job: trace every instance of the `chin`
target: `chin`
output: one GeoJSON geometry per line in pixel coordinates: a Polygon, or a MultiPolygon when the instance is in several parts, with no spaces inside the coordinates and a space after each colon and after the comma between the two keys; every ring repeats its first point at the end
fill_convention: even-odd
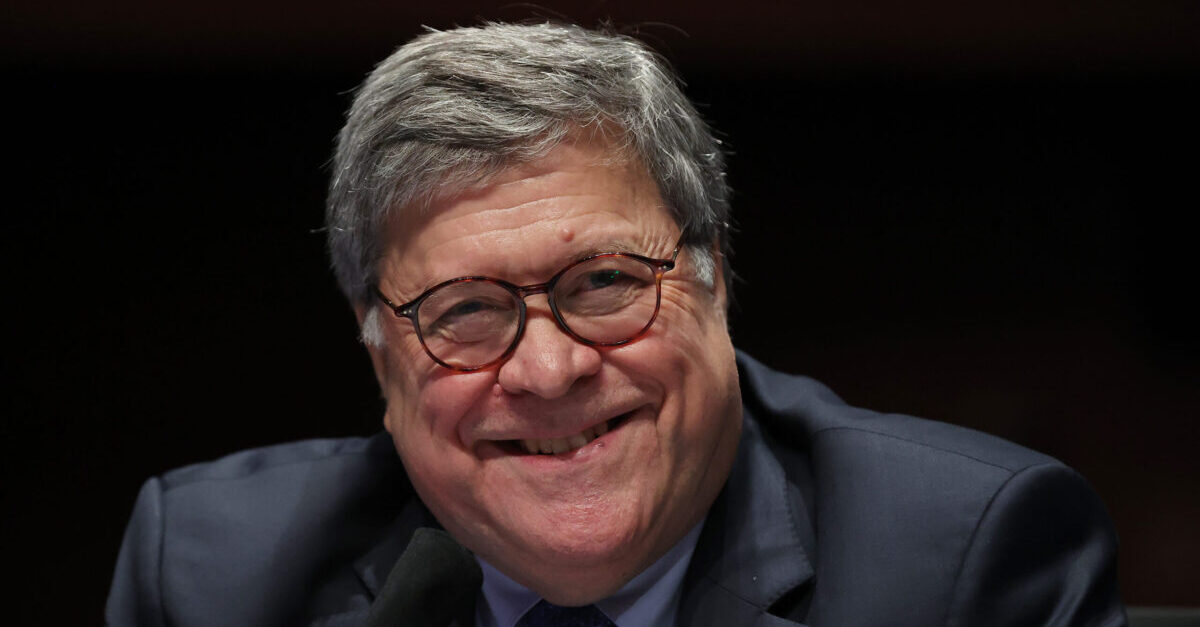
{"type": "Polygon", "coordinates": [[[619,506],[613,506],[605,499],[585,500],[581,502],[554,508],[538,520],[536,528],[544,531],[531,537],[536,553],[542,555],[544,559],[560,564],[571,563],[578,565],[598,566],[612,563],[622,556],[629,554],[631,547],[638,539],[636,522],[630,511],[619,506]]]}
{"type": "Polygon", "coordinates": [[[527,548],[515,547],[495,561],[484,558],[552,603],[563,605],[587,604],[611,595],[647,565],[636,560],[647,557],[644,535],[637,533],[635,526],[610,511],[562,511],[539,518],[539,528],[545,532],[528,537],[519,543],[527,548]]]}

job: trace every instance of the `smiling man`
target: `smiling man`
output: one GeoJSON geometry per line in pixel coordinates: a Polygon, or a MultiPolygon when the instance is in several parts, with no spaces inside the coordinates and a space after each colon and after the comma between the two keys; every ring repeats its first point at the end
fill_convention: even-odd
{"type": "Polygon", "coordinates": [[[721,148],[660,60],[636,40],[568,25],[492,25],[423,34],[380,64],[360,89],[338,141],[328,207],[328,230],[335,271],[358,319],[386,405],[385,434],[372,439],[307,442],[245,452],[149,480],[139,498],[117,566],[106,618],[111,625],[617,625],[621,627],[668,625],[1124,625],[1115,581],[1115,539],[1102,505],[1079,476],[1050,458],[994,438],[946,425],[848,407],[816,381],[775,373],[734,350],[727,328],[727,194],[721,148]]]}
{"type": "Polygon", "coordinates": [[[725,480],[735,452],[741,422],[735,356],[724,322],[724,286],[712,276],[698,277],[692,256],[714,254],[703,247],[677,249],[682,234],[640,161],[613,148],[612,141],[572,128],[572,133],[545,155],[492,177],[464,193],[444,194],[418,215],[393,220],[378,267],[378,294],[392,302],[412,302],[410,318],[381,320],[381,337],[369,350],[387,402],[386,424],[416,492],[452,535],[493,566],[557,604],[587,603],[608,596],[662,555],[700,521],[725,480]],[[525,294],[508,282],[546,286],[525,294]],[[491,279],[443,280],[481,275],[491,279]]]}

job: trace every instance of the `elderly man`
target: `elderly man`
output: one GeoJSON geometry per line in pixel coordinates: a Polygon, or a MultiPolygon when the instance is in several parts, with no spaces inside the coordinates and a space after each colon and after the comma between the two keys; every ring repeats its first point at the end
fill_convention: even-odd
{"type": "Polygon", "coordinates": [[[620,625],[1123,625],[1114,572],[1115,540],[1104,509],[1079,476],[1050,458],[987,436],[942,424],[851,408],[814,381],[775,373],[734,350],[728,332],[727,197],[721,148],[660,60],[634,39],[567,26],[491,25],[424,34],[385,60],[361,87],[338,142],[328,206],[328,229],[334,268],[358,319],[386,405],[385,435],[365,440],[307,442],[246,452],[151,479],[142,490],[119,559],[106,617],[111,625],[620,625]]]}

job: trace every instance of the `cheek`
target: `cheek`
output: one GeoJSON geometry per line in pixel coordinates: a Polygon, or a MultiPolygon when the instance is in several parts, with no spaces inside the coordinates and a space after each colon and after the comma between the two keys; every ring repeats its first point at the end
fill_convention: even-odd
{"type": "MultiPolygon", "coordinates": [[[[724,365],[734,361],[734,353],[728,332],[724,310],[712,293],[699,286],[692,284],[681,286],[664,283],[659,318],[655,324],[662,341],[669,346],[675,357],[683,362],[682,366],[690,370],[713,368],[724,370],[724,365]]],[[[694,376],[707,376],[698,372],[694,376]]],[[[709,376],[721,376],[718,372],[709,376]]]]}
{"type": "Polygon", "coordinates": [[[408,450],[434,440],[441,444],[461,448],[460,439],[457,434],[462,423],[494,383],[494,378],[484,373],[455,374],[448,371],[440,372],[403,386],[404,390],[397,394],[389,394],[387,407],[388,425],[394,436],[401,436],[405,439],[404,446],[408,450]]]}
{"type": "Polygon", "coordinates": [[[388,401],[387,415],[388,429],[410,480],[423,501],[443,524],[457,520],[468,520],[480,515],[475,508],[477,500],[469,496],[476,490],[481,467],[480,462],[462,443],[459,432],[464,422],[477,413],[474,409],[481,398],[492,390],[495,379],[484,374],[455,374],[445,371],[426,378],[413,394],[388,401]]]}
{"type": "MultiPolygon", "coordinates": [[[[703,415],[725,406],[731,395],[736,395],[736,372],[734,351],[721,313],[708,293],[695,294],[679,289],[668,289],[665,284],[659,316],[649,333],[640,341],[610,354],[619,367],[637,380],[655,387],[666,405],[664,409],[667,415],[703,415]]],[[[690,423],[663,425],[659,428],[690,430],[697,425],[681,419],[670,423],[690,423]]]]}
{"type": "Polygon", "coordinates": [[[460,374],[452,372],[432,363],[422,352],[414,358],[401,362],[394,359],[389,370],[391,378],[386,396],[387,404],[385,424],[401,457],[412,473],[424,475],[465,462],[466,451],[458,434],[464,421],[473,414],[473,410],[493,387],[494,375],[488,372],[460,374]]]}
{"type": "Polygon", "coordinates": [[[674,426],[677,434],[690,447],[711,445],[728,413],[740,410],[740,397],[736,369],[736,356],[725,323],[723,312],[708,292],[696,293],[663,289],[663,326],[654,338],[657,348],[652,358],[659,362],[657,378],[668,392],[668,401],[673,403],[679,424],[674,426]]]}
{"type": "Polygon", "coordinates": [[[392,352],[394,364],[398,369],[408,371],[424,371],[436,366],[425,352],[417,335],[407,320],[401,320],[401,324],[409,326],[399,328],[387,338],[388,347],[394,346],[398,348],[392,352]]]}

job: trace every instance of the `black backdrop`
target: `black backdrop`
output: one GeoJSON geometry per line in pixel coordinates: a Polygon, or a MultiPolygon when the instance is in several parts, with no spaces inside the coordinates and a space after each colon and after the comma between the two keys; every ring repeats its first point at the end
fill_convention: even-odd
{"type": "MultiPolygon", "coordinates": [[[[1121,582],[1129,603],[1200,605],[1196,421],[1200,416],[1200,336],[1196,323],[1195,190],[1200,19],[1188,3],[1103,3],[1077,15],[1066,9],[970,9],[930,2],[900,9],[761,6],[641,9],[578,4],[559,8],[587,24],[606,14],[639,28],[686,75],[688,91],[733,149],[730,178],[737,193],[735,342],[773,367],[819,377],[853,403],[936,418],[985,430],[1055,455],[1089,476],[1114,515],[1122,541],[1121,582]]],[[[293,439],[371,433],[382,409],[352,319],[327,270],[320,229],[327,155],[352,89],[372,64],[426,23],[439,26],[548,12],[523,6],[493,9],[450,3],[425,15],[412,8],[363,5],[338,11],[304,3],[235,10],[230,3],[194,13],[132,2],[109,11],[78,3],[55,9],[19,7],[1,34],[6,91],[5,336],[4,538],[22,580],[20,617],[53,624],[97,621],[125,520],[141,480],[170,468],[257,445],[293,439]]]]}

